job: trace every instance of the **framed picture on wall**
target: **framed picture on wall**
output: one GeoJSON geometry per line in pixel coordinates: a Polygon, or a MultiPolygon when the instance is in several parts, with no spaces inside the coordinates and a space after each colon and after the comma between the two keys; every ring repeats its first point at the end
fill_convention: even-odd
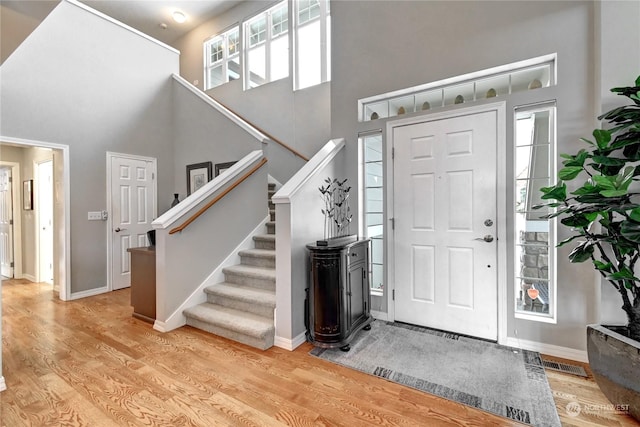
{"type": "Polygon", "coordinates": [[[33,180],[24,180],[23,183],[23,210],[33,210],[33,180]]]}
{"type": "Polygon", "coordinates": [[[235,161],[231,162],[221,163],[215,164],[215,176],[217,177],[218,175],[226,170],[232,166],[237,162],[235,161]]]}
{"type": "Polygon", "coordinates": [[[203,186],[212,179],[212,161],[207,161],[209,162],[204,162],[195,164],[187,165],[186,169],[187,173],[187,195],[189,195],[203,186]]]}

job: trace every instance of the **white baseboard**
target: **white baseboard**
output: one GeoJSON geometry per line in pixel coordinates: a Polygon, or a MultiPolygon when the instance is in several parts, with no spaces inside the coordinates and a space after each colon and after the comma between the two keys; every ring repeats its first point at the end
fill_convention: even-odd
{"type": "Polygon", "coordinates": [[[238,252],[254,247],[253,240],[253,236],[259,234],[264,234],[266,223],[270,220],[268,215],[261,223],[257,225],[245,239],[235,248],[228,255],[217,267],[165,321],[156,320],[154,323],[154,329],[161,332],[167,332],[186,325],[186,318],[183,314],[184,309],[206,302],[207,298],[204,289],[209,286],[218,283],[224,282],[225,277],[222,269],[228,267],[239,264],[241,260],[238,252]]]}
{"type": "Polygon", "coordinates": [[[306,341],[306,333],[304,332],[297,336],[292,339],[289,339],[277,336],[274,339],[274,346],[287,350],[292,351],[301,345],[306,341]]]}
{"type": "Polygon", "coordinates": [[[35,276],[30,274],[21,274],[20,276],[16,275],[16,278],[29,280],[30,281],[35,283],[37,281],[35,276]]]}
{"type": "Polygon", "coordinates": [[[5,380],[3,376],[0,376],[0,392],[1,392],[7,389],[5,380]]]}
{"type": "Polygon", "coordinates": [[[376,319],[379,320],[384,321],[388,321],[388,313],[374,310],[371,310],[370,314],[376,319]]]}
{"type": "Polygon", "coordinates": [[[583,350],[579,350],[570,348],[520,339],[512,337],[508,337],[504,345],[512,347],[519,348],[531,351],[535,351],[545,355],[553,356],[570,360],[588,363],[588,359],[587,352],[583,350]]]}
{"type": "Polygon", "coordinates": [[[84,298],[101,294],[108,292],[109,290],[107,286],[104,286],[104,287],[83,291],[72,293],[68,299],[69,300],[74,300],[84,298]]]}
{"type": "Polygon", "coordinates": [[[171,329],[167,329],[165,322],[160,322],[162,321],[155,320],[153,325],[153,329],[160,332],[167,332],[171,329]]]}

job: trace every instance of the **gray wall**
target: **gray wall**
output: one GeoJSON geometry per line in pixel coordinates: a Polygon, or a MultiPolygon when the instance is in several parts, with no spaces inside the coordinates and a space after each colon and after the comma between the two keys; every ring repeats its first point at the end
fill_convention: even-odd
{"type": "MultiPolygon", "coordinates": [[[[558,108],[558,146],[560,152],[578,150],[578,138],[590,134],[595,113],[594,68],[594,4],[590,2],[487,2],[337,1],[332,3],[332,38],[333,42],[331,103],[332,117],[332,137],[344,137],[347,142],[347,164],[357,165],[357,135],[359,131],[384,127],[384,121],[357,123],[357,99],[552,53],[558,53],[558,86],[514,95],[507,99],[507,111],[512,112],[515,106],[538,101],[556,99],[558,108]]],[[[508,336],[522,339],[576,349],[585,349],[585,324],[595,321],[598,303],[594,293],[595,281],[592,269],[569,264],[566,260],[568,249],[560,249],[558,253],[558,325],[514,319],[513,309],[513,280],[508,281],[508,336]]],[[[508,113],[507,140],[507,159],[512,159],[513,113],[508,113]]],[[[508,255],[508,277],[513,277],[513,252],[508,255]]],[[[513,204],[513,186],[508,185],[507,207],[513,204]]],[[[507,220],[508,231],[514,227],[510,208],[507,220]]],[[[351,168],[350,180],[357,180],[356,169],[351,168]]],[[[513,172],[508,172],[507,182],[513,181],[513,172]]],[[[384,302],[378,302],[381,310],[387,310],[384,302]]],[[[507,161],[507,170],[512,168],[511,162],[507,161]]],[[[560,231],[559,238],[563,238],[566,232],[560,231]]]]}
{"type": "MultiPolygon", "coordinates": [[[[601,99],[598,105],[598,114],[606,112],[620,105],[628,103],[628,99],[609,92],[612,87],[631,86],[640,73],[640,31],[637,27],[637,23],[640,18],[640,1],[604,1],[597,4],[600,11],[600,19],[595,20],[600,32],[598,51],[600,58],[599,65],[596,69],[600,76],[599,85],[601,99]]],[[[625,324],[627,320],[625,313],[621,310],[622,302],[619,293],[607,282],[602,280],[601,287],[602,293],[600,315],[600,322],[607,324],[625,324]]]]}
{"type": "MultiPolygon", "coordinates": [[[[208,94],[261,129],[310,158],[330,139],[331,120],[330,99],[330,84],[328,83],[293,92],[292,69],[288,77],[244,92],[241,80],[233,81],[207,91],[208,94]]],[[[181,52],[180,63],[182,76],[202,90],[204,84],[203,63],[203,45],[204,41],[246,18],[250,17],[276,3],[264,1],[246,1],[227,12],[203,24],[177,41],[175,45],[181,52]]],[[[292,34],[290,26],[290,52],[292,34]]]]}
{"type": "MultiPolygon", "coordinates": [[[[184,199],[187,190],[186,179],[186,165],[208,161],[214,164],[235,161],[239,160],[252,151],[262,149],[262,143],[196,96],[177,81],[173,81],[173,106],[175,113],[172,132],[175,143],[173,159],[174,175],[174,192],[179,194],[180,201],[184,199]]],[[[168,199],[171,194],[161,195],[168,199]]]]}
{"type": "Polygon", "coordinates": [[[106,229],[104,221],[87,221],[87,211],[106,209],[106,151],[112,151],[158,158],[158,177],[159,213],[167,209],[172,201],[169,196],[174,190],[171,91],[170,75],[178,72],[178,54],[83,10],[73,4],[62,2],[0,67],[2,108],[0,133],[4,136],[68,145],[70,149],[71,211],[71,292],[75,293],[105,286],[107,278],[106,229]]]}

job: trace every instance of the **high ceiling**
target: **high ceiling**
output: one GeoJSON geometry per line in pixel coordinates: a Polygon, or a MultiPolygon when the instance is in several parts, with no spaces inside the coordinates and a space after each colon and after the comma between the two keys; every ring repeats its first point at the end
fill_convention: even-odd
{"type": "MultiPolygon", "coordinates": [[[[85,4],[165,43],[171,45],[183,35],[209,19],[228,10],[243,0],[79,0],[85,4]],[[186,17],[186,21],[180,24],[175,22],[172,17],[172,13],[177,10],[183,12],[186,17]],[[166,29],[161,25],[166,24],[166,29]]],[[[2,5],[29,16],[41,20],[58,4],[60,0],[45,0],[41,1],[29,0],[1,0],[2,5]]]]}

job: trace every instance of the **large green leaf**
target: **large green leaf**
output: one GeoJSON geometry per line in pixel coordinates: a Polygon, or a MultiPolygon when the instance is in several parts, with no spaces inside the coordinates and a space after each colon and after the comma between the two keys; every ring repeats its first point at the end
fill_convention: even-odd
{"type": "Polygon", "coordinates": [[[567,181],[572,180],[578,176],[583,170],[583,166],[569,166],[561,169],[558,173],[558,177],[560,180],[567,181]]]}
{"type": "Polygon", "coordinates": [[[562,154],[559,156],[568,160],[563,161],[563,165],[567,167],[571,167],[576,166],[583,167],[586,160],[591,155],[586,150],[582,149],[575,155],[562,154]]]}
{"type": "Polygon", "coordinates": [[[563,218],[560,222],[565,226],[578,228],[587,227],[591,224],[592,220],[591,220],[582,214],[578,214],[570,216],[563,218]]]}
{"type": "Polygon", "coordinates": [[[606,272],[611,272],[613,266],[610,262],[608,263],[604,263],[598,260],[593,260],[593,262],[596,268],[601,271],[606,272]]]}
{"type": "Polygon", "coordinates": [[[626,164],[627,163],[627,159],[623,159],[610,157],[608,156],[598,155],[592,157],[592,160],[596,163],[607,166],[621,166],[626,164]]]}
{"type": "Polygon", "coordinates": [[[540,189],[543,194],[540,199],[546,200],[551,199],[561,201],[566,201],[566,184],[562,181],[554,186],[550,187],[544,187],[540,189]]]}
{"type": "Polygon", "coordinates": [[[571,263],[580,263],[590,259],[594,252],[593,246],[590,242],[586,241],[579,245],[570,253],[568,257],[571,263]]]}
{"type": "Polygon", "coordinates": [[[613,177],[596,175],[592,177],[592,179],[595,183],[597,187],[599,187],[600,191],[605,190],[614,190],[616,189],[615,182],[615,177],[613,177]]]}
{"type": "Polygon", "coordinates": [[[630,219],[636,222],[640,223],[640,207],[636,207],[629,212],[629,215],[630,219]]]}
{"type": "Polygon", "coordinates": [[[633,273],[629,268],[625,266],[625,267],[614,273],[610,274],[607,278],[609,280],[623,280],[640,281],[637,277],[635,277],[633,273]]]}
{"type": "Polygon", "coordinates": [[[605,149],[608,145],[611,140],[611,133],[609,130],[601,129],[597,129],[593,131],[593,135],[596,141],[597,145],[600,149],[605,149]]]}
{"type": "Polygon", "coordinates": [[[627,190],[623,189],[618,189],[614,190],[605,190],[600,192],[601,195],[605,197],[619,197],[623,196],[627,194],[627,190]]]}
{"type": "Polygon", "coordinates": [[[636,243],[640,243],[640,223],[633,221],[623,221],[621,225],[620,232],[624,238],[636,243]]]}

